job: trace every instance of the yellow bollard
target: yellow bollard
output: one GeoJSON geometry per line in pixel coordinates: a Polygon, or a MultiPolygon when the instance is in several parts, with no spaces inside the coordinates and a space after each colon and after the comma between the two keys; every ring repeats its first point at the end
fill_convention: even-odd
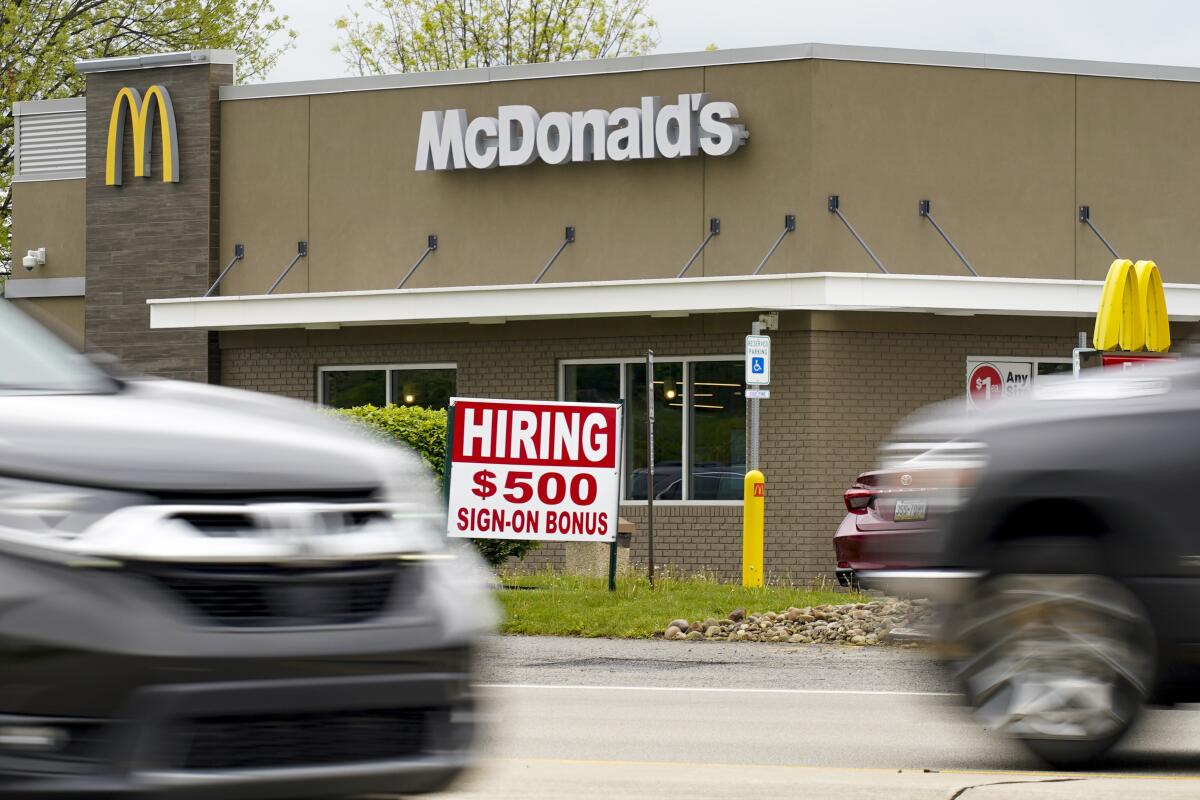
{"type": "Polygon", "coordinates": [[[743,587],[763,587],[765,477],[760,470],[751,470],[746,475],[744,481],[743,548],[743,587]]]}

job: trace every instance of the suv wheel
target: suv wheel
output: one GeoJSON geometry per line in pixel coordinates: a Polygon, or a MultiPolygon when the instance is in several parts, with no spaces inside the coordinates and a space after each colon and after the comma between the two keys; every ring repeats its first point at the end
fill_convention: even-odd
{"type": "Polygon", "coordinates": [[[1155,671],[1155,640],[1149,620],[1139,601],[1119,582],[1100,576],[1012,574],[988,578],[955,616],[950,633],[964,655],[957,665],[958,676],[978,719],[989,729],[1001,731],[1022,740],[1035,754],[1051,764],[1065,767],[1086,763],[1100,757],[1127,732],[1148,694],[1155,671]]]}

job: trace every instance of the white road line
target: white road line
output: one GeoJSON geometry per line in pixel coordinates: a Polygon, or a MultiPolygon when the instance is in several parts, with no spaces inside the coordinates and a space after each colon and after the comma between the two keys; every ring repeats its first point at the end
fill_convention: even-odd
{"type": "Polygon", "coordinates": [[[671,686],[665,687],[618,685],[562,685],[540,684],[475,684],[478,689],[523,690],[628,691],[665,692],[713,693],[789,694],[798,695],[851,695],[874,696],[941,697],[960,697],[961,693],[945,692],[892,691],[874,690],[838,690],[740,687],[685,687],[671,686]]]}

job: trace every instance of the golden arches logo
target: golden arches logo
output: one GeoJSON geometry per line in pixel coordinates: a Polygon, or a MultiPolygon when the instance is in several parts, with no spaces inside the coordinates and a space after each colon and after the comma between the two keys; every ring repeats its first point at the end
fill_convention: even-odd
{"type": "Polygon", "coordinates": [[[170,96],[166,88],[160,85],[153,85],[147,90],[144,99],[136,89],[125,87],[118,91],[111,112],[108,132],[105,180],[107,186],[122,185],[122,152],[126,117],[132,118],[134,142],[134,176],[148,177],[153,130],[152,125],[156,114],[162,144],[163,182],[179,182],[178,144],[174,114],[170,96]]]}
{"type": "Polygon", "coordinates": [[[1121,349],[1128,351],[1138,351],[1144,348],[1152,352],[1166,352],[1170,346],[1170,331],[1164,289],[1159,269],[1153,261],[1144,260],[1133,263],[1127,259],[1116,259],[1110,266],[1104,285],[1094,333],[1094,347],[1099,350],[1121,349]]]}

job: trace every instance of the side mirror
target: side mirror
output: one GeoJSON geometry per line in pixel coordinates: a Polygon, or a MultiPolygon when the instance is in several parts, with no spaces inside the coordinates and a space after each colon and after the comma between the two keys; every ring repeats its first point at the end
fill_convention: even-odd
{"type": "Polygon", "coordinates": [[[116,356],[106,352],[91,352],[86,354],[87,359],[110,378],[119,383],[123,383],[137,375],[127,369],[116,356]]]}

